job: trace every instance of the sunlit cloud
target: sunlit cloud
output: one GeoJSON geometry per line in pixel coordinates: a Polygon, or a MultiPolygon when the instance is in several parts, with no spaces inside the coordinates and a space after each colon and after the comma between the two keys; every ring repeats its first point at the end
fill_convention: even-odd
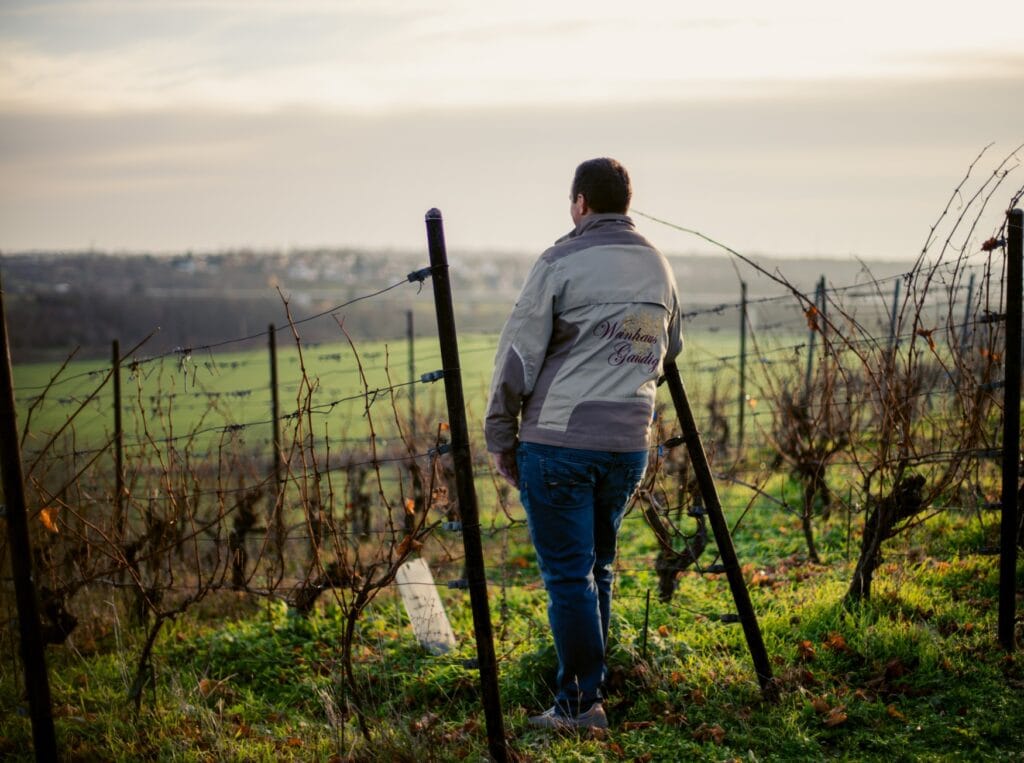
{"type": "Polygon", "coordinates": [[[147,3],[80,0],[76,2],[9,3],[0,12],[0,102],[8,108],[100,111],[188,106],[265,111],[297,105],[356,111],[440,107],[589,103],[615,99],[657,101],[739,93],[752,81],[818,81],[838,78],[948,76],[1004,70],[994,53],[1011,36],[1002,4],[986,1],[924,14],[916,4],[870,2],[832,6],[803,2],[735,2],[694,14],[689,5],[673,2],[603,3],[524,1],[506,5],[471,2],[243,2],[147,3]],[[967,34],[987,12],[1000,11],[1000,23],[987,25],[984,37],[967,34]]]}

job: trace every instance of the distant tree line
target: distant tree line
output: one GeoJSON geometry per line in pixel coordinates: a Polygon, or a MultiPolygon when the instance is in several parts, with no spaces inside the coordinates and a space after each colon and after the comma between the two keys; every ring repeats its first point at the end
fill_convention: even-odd
{"type": "MultiPolygon", "coordinates": [[[[145,255],[119,256],[88,254],[4,256],[0,261],[14,362],[57,361],[77,349],[78,358],[108,358],[112,339],[118,339],[124,349],[153,333],[140,352],[142,356],[262,334],[271,322],[280,327],[287,325],[286,300],[293,319],[300,321],[397,282],[426,264],[419,253],[374,254],[342,250],[301,252],[284,255],[246,252],[220,255],[164,257],[145,255]]],[[[434,333],[432,301],[409,299],[411,286],[339,310],[334,314],[353,335],[365,340],[405,337],[407,330],[407,311],[413,308],[416,334],[434,333]]],[[[514,297],[512,289],[521,277],[522,267],[490,266],[485,277],[474,268],[462,268],[461,277],[477,294],[486,289],[489,299],[475,305],[468,299],[463,313],[474,330],[499,330],[500,316],[514,297]]],[[[338,322],[328,315],[299,325],[300,336],[305,343],[344,341],[338,322]]],[[[231,348],[246,349],[264,343],[258,339],[231,348]]]]}
{"type": "MultiPolygon", "coordinates": [[[[271,321],[280,327],[287,323],[282,295],[288,300],[293,319],[300,320],[403,280],[406,275],[427,265],[425,252],[369,252],[343,249],[266,253],[243,251],[220,254],[167,256],[87,253],[0,256],[0,266],[14,362],[58,360],[77,348],[79,358],[107,358],[113,338],[127,348],[156,330],[140,354],[145,355],[215,343],[264,332],[271,321]]],[[[457,301],[457,319],[464,332],[497,332],[527,274],[533,258],[489,253],[453,255],[451,275],[457,301]]],[[[408,309],[415,309],[416,333],[425,336],[435,332],[431,299],[413,299],[411,285],[336,312],[352,335],[367,340],[405,337],[408,309]]],[[[726,257],[671,257],[687,308],[738,302],[738,274],[726,257]]],[[[794,284],[808,286],[825,271],[833,284],[849,284],[867,279],[863,264],[852,261],[777,261],[779,270],[795,272],[794,284]]],[[[337,321],[327,317],[302,324],[300,334],[304,342],[342,341],[337,321]]],[[[690,323],[689,328],[735,329],[732,323],[713,312],[690,323]]],[[[749,296],[778,292],[777,286],[753,274],[749,296]]],[[[875,277],[901,271],[900,265],[882,262],[871,266],[875,277]]],[[[771,321],[776,305],[758,305],[759,320],[771,321]]]]}

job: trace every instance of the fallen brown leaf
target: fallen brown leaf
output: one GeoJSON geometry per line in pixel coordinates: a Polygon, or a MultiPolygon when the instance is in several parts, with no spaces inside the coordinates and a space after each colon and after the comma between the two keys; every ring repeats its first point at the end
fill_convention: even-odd
{"type": "Polygon", "coordinates": [[[844,723],[849,719],[844,706],[836,706],[830,710],[824,720],[824,724],[829,727],[835,727],[844,723]]]}
{"type": "Polygon", "coordinates": [[[900,658],[896,657],[887,662],[885,668],[885,678],[889,680],[907,675],[910,671],[908,667],[904,664],[900,658]]]}
{"type": "Polygon", "coordinates": [[[679,713],[670,713],[664,716],[664,724],[671,726],[683,726],[688,725],[688,719],[685,714],[679,713]]]}
{"type": "Polygon", "coordinates": [[[414,733],[420,732],[430,728],[437,724],[439,720],[439,716],[433,713],[427,712],[418,719],[410,722],[410,731],[414,733]]]}
{"type": "Polygon", "coordinates": [[[836,632],[832,632],[828,636],[824,643],[825,647],[834,652],[849,653],[853,651],[848,645],[844,636],[836,632]]]}
{"type": "Polygon", "coordinates": [[[623,723],[622,728],[627,731],[651,728],[655,727],[656,723],[653,721],[630,721],[623,723]]]}
{"type": "Polygon", "coordinates": [[[813,661],[816,655],[814,647],[811,641],[807,640],[803,640],[798,644],[797,651],[798,657],[801,661],[808,662],[813,661]]]}
{"type": "Polygon", "coordinates": [[[700,742],[713,741],[716,745],[720,745],[724,743],[726,732],[720,725],[710,725],[703,723],[693,732],[692,736],[695,740],[700,742]]]}

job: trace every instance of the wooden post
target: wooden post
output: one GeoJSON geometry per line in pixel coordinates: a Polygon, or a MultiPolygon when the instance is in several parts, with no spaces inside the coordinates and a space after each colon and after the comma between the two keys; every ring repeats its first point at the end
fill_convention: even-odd
{"type": "Polygon", "coordinates": [[[681,427],[682,434],[713,531],[721,560],[733,597],[763,695],[767,698],[774,698],[775,692],[770,663],[758,623],[731,539],[712,474],[676,363],[672,361],[665,364],[665,375],[681,427]]]}
{"type": "Polygon", "coordinates": [[[0,463],[5,501],[5,513],[18,616],[22,662],[31,718],[36,759],[40,761],[58,760],[45,655],[45,646],[42,637],[32,566],[32,560],[16,414],[13,378],[2,286],[0,282],[0,412],[0,463]]]}
{"type": "Polygon", "coordinates": [[[1007,243],[1006,330],[1003,439],[1002,446],[1002,504],[1000,550],[1000,576],[998,634],[1000,643],[1007,652],[1015,650],[1014,626],[1015,612],[1015,582],[1019,503],[1021,415],[1020,407],[1021,395],[1022,289],[1022,225],[1024,221],[1024,211],[1015,208],[1009,212],[1008,237],[1007,243]]]}
{"type": "Polygon", "coordinates": [[[500,763],[508,760],[500,698],[481,539],[478,505],[475,489],[463,390],[442,217],[440,210],[430,209],[425,216],[439,338],[444,375],[444,381],[451,439],[450,445],[455,475],[465,554],[466,583],[470,594],[490,755],[500,763]]]}

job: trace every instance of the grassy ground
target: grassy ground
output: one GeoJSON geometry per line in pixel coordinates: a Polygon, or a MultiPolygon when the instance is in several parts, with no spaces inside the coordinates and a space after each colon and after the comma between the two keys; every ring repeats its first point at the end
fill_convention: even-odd
{"type": "MultiPolygon", "coordinates": [[[[625,521],[611,644],[607,734],[559,735],[529,730],[525,718],[549,704],[554,667],[540,588],[524,530],[510,530],[488,548],[488,571],[505,722],[510,748],[522,760],[1024,760],[1024,657],[1002,653],[996,641],[997,558],[971,553],[993,539],[974,517],[940,514],[905,543],[890,548],[871,602],[852,612],[839,606],[851,569],[845,558],[845,524],[837,520],[820,535],[827,563],[814,566],[805,562],[793,518],[755,509],[736,533],[737,547],[781,692],[776,704],[762,701],[740,627],[716,622],[712,616],[733,610],[724,577],[685,573],[672,603],[647,602],[647,591],[656,588],[651,534],[634,514],[625,521]]],[[[69,760],[482,760],[488,749],[475,672],[464,664],[476,655],[467,595],[440,588],[460,643],[456,652],[434,658],[418,647],[396,596],[379,598],[360,620],[355,693],[342,679],[337,650],[342,627],[341,610],[329,602],[305,619],[278,603],[251,600],[244,594],[222,592],[204,601],[164,632],[158,644],[155,681],[137,715],[126,698],[141,634],[115,602],[96,600],[96,621],[75,631],[66,645],[48,650],[59,748],[69,760]],[[372,739],[366,742],[345,703],[359,701],[372,739]]],[[[0,696],[0,757],[30,760],[30,733],[15,660],[4,660],[0,696]]],[[[441,567],[435,571],[439,582],[459,572],[441,567]]],[[[1024,566],[1016,584],[1024,589],[1024,566]]]]}
{"type": "MultiPolygon", "coordinates": [[[[545,601],[524,527],[484,533],[506,731],[513,754],[522,760],[1024,760],[1024,656],[1003,654],[996,642],[997,559],[978,552],[997,543],[995,520],[949,509],[888,546],[871,601],[851,612],[840,606],[856,554],[858,521],[837,515],[816,529],[824,564],[807,563],[798,520],[765,498],[749,505],[750,492],[722,483],[722,495],[735,540],[781,693],[776,703],[762,701],[740,627],[715,619],[734,610],[725,577],[686,572],[671,603],[656,601],[655,539],[636,511],[624,523],[609,661],[608,733],[557,735],[529,730],[526,717],[549,706],[555,663],[546,622],[545,601]]],[[[163,630],[156,646],[154,679],[137,714],[128,698],[144,633],[126,602],[108,588],[87,592],[73,602],[81,622],[64,645],[48,648],[56,728],[62,753],[69,760],[482,760],[488,748],[476,672],[466,663],[476,656],[467,594],[439,586],[460,643],[455,653],[433,657],[417,646],[394,588],[377,599],[359,619],[355,687],[343,680],[339,657],[344,614],[328,595],[311,617],[300,617],[280,603],[225,590],[213,593],[163,630]],[[369,741],[350,709],[361,707],[369,741]]],[[[125,375],[140,412],[152,395],[162,398],[163,412],[142,415],[177,433],[211,409],[210,426],[265,421],[269,407],[265,355],[219,356],[211,369],[198,357],[190,368],[125,375]]],[[[12,629],[0,632],[0,758],[31,760],[31,735],[12,629]]],[[[361,390],[345,346],[306,351],[327,403],[361,390]]],[[[493,350],[493,336],[463,341],[463,376],[472,420],[478,420],[493,350]]],[[[99,380],[94,374],[53,390],[49,412],[37,411],[32,432],[53,432],[99,380]]],[[[110,429],[110,392],[104,391],[76,424],[75,450],[102,444],[110,429]]],[[[715,382],[695,369],[735,351],[730,339],[690,346],[694,373],[684,372],[693,399],[702,400],[715,382]]],[[[366,437],[361,415],[333,406],[334,436],[366,437]]],[[[387,384],[382,344],[361,348],[372,386],[387,384]]],[[[438,584],[462,576],[458,555],[430,554],[438,584]]],[[[294,351],[281,354],[282,379],[294,407],[298,378],[294,351]]],[[[53,367],[17,368],[19,390],[45,384],[53,367]]],[[[389,353],[393,381],[406,381],[404,347],[389,353]]],[[[424,345],[417,352],[417,374],[440,365],[424,345]]],[[[494,484],[482,477],[477,489],[483,506],[494,506],[494,484]]],[[[773,496],[800,489],[777,476],[764,489],[773,496]]],[[[459,538],[448,535],[440,544],[458,550],[459,538]]],[[[1024,567],[1018,566],[1017,590],[1024,590],[1024,567]]],[[[125,428],[136,435],[140,422],[133,418],[125,428]]]]}

